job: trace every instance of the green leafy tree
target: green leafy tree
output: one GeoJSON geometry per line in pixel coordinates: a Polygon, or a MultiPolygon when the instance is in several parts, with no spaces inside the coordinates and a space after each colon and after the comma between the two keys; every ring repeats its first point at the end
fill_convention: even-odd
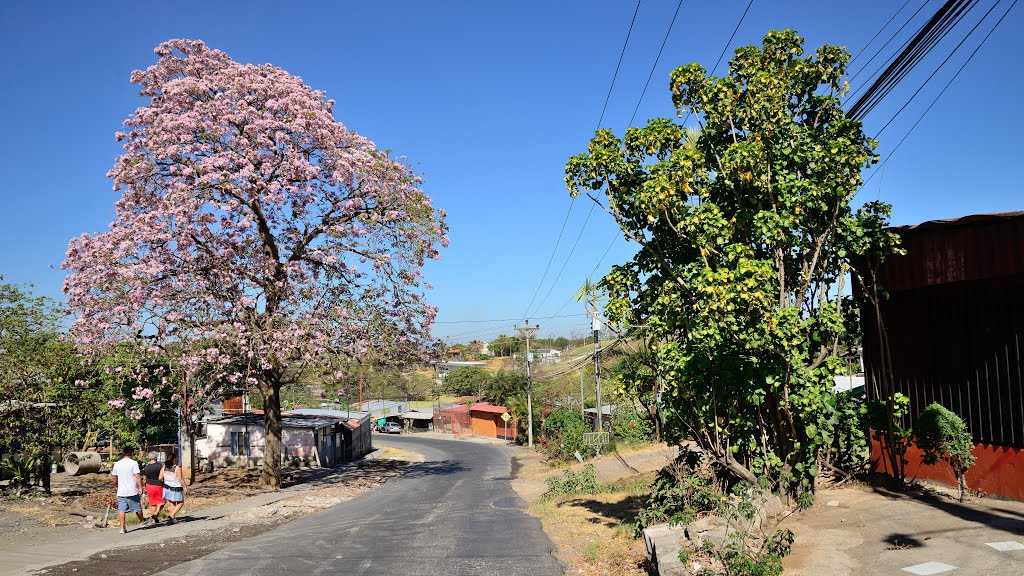
{"type": "Polygon", "coordinates": [[[874,201],[854,211],[850,203],[862,183],[861,170],[876,161],[875,142],[864,135],[860,123],[846,118],[840,100],[849,87],[843,79],[849,55],[843,48],[825,45],[805,57],[802,39],[793,30],[768,32],[761,46],[738,48],[725,77],[710,77],[698,63],[680,67],[671,74],[672,99],[679,115],[694,116],[700,135],[669,119],[652,119],[645,127],[628,129],[621,140],[608,129],[598,130],[586,152],[569,159],[565,180],[573,197],[585,193],[614,217],[624,234],[640,246],[632,261],[614,267],[599,283],[609,296],[604,310],[612,322],[646,327],[655,345],[658,368],[663,380],[666,435],[671,442],[691,437],[733,478],[755,483],[760,475],[788,494],[812,489],[826,433],[818,425],[821,413],[830,409],[830,385],[841,363],[836,357],[845,311],[840,300],[852,256],[883,256],[896,248],[897,236],[886,229],[890,206],[874,201]],[[592,193],[604,192],[606,203],[592,193]]]}
{"type": "Polygon", "coordinates": [[[449,372],[444,379],[444,385],[448,392],[452,394],[467,396],[480,394],[489,381],[490,377],[489,373],[481,367],[462,367],[449,372]]]}
{"type": "Polygon", "coordinates": [[[516,338],[506,335],[499,335],[488,344],[488,349],[495,357],[510,356],[523,350],[524,344],[522,339],[516,338]]]}
{"type": "Polygon", "coordinates": [[[932,403],[922,411],[914,425],[914,438],[917,445],[923,452],[922,459],[923,463],[932,465],[944,460],[951,468],[957,481],[959,501],[963,502],[965,490],[964,476],[969,468],[975,463],[976,459],[972,452],[974,447],[972,437],[962,419],[954,413],[937,403],[932,403]]]}

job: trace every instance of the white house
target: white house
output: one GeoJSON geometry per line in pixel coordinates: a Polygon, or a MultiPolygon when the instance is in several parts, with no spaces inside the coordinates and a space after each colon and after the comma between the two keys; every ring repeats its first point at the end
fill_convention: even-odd
{"type": "MultiPolygon", "coordinates": [[[[360,458],[372,449],[370,437],[370,417],[369,413],[322,410],[297,410],[282,414],[282,459],[285,463],[324,467],[330,467],[360,458]]],[[[196,440],[196,449],[200,459],[205,459],[215,466],[256,466],[262,464],[266,443],[263,413],[213,416],[205,420],[205,435],[196,440]]]]}

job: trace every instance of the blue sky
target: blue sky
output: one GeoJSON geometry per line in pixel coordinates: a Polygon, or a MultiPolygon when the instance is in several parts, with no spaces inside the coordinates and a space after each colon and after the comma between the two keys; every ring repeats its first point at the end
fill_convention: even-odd
{"type": "MultiPolygon", "coordinates": [[[[156,3],[127,2],[7,3],[0,5],[0,48],[7,80],[0,94],[0,162],[4,208],[0,213],[0,272],[8,282],[34,283],[38,292],[59,298],[63,272],[58,268],[70,237],[107,228],[116,196],[105,176],[120,148],[112,137],[124,118],[142,102],[128,78],[131,71],[154,63],[153,46],[172,37],[199,38],[242,62],[272,62],[336,99],[336,116],[349,127],[416,163],[436,204],[449,212],[452,244],[425,272],[436,288],[429,299],[441,308],[436,334],[462,341],[510,332],[515,318],[522,318],[539,283],[570,202],[562,180],[566,158],[584,149],[596,126],[635,5],[633,1],[549,2],[323,2],[296,9],[278,2],[156,3]]],[[[894,224],[1024,208],[1017,159],[1019,147],[1011,119],[1022,87],[1018,40],[1024,29],[1024,8],[1017,7],[859,198],[881,198],[894,204],[894,224]]],[[[755,43],[771,28],[795,28],[812,49],[823,42],[848,46],[855,54],[901,5],[902,1],[825,2],[810,0],[755,0],[731,47],[755,43]]],[[[543,321],[541,335],[566,335],[586,329],[581,306],[570,297],[597,264],[617,232],[608,216],[595,212],[580,235],[589,207],[578,201],[569,216],[566,231],[534,306],[533,317],[572,315],[543,321]],[[557,282],[552,284],[578,234],[580,242],[557,282]]],[[[686,0],[634,124],[673,113],[666,87],[670,69],[696,60],[711,68],[747,4],[741,0],[686,0]]],[[[621,134],[631,117],[677,1],[644,0],[602,124],[621,134]]],[[[879,152],[885,157],[990,27],[987,22],[882,135],[879,152]]],[[[955,32],[864,122],[869,135],[879,130],[978,18],[980,11],[955,32]]],[[[598,272],[627,259],[633,248],[623,241],[614,243],[598,272]]],[[[912,0],[906,15],[925,0],[912,0]]]]}

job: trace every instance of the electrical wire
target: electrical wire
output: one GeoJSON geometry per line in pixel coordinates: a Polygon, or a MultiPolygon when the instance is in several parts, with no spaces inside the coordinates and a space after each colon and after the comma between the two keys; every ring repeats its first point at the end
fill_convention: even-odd
{"type": "Polygon", "coordinates": [[[1015,6],[1019,0],[1014,0],[1011,4],[970,55],[946,84],[894,148],[887,156],[872,172],[862,185],[860,190],[871,180],[896,152],[913,131],[971,61],[978,52],[1015,6]]]}
{"type": "MultiPolygon", "coordinates": [[[[565,230],[570,215],[576,199],[572,198],[555,243],[544,271],[532,297],[523,315],[525,317],[529,316],[532,306],[544,283],[565,230]]],[[[637,0],[636,6],[621,51],[597,125],[598,130],[601,126],[624,56],[640,6],[640,0],[637,0]]],[[[566,260],[572,256],[572,250],[566,260]]],[[[591,215],[588,213],[587,221],[591,215]]],[[[587,226],[585,221],[583,227],[587,226]]]]}
{"type": "Polygon", "coordinates": [[[640,0],[637,0],[637,4],[628,29],[627,33],[613,76],[597,125],[597,129],[600,129],[605,114],[609,103],[610,99],[623,59],[640,6],[640,0]]]}
{"type": "MultiPolygon", "coordinates": [[[[723,48],[718,59],[709,76],[713,76],[721,62],[721,61],[729,47],[732,43],[746,16],[754,1],[755,0],[750,0],[735,27],[732,33],[723,48]]],[[[692,114],[692,109],[687,114],[682,123],[684,126],[692,114]]]]}
{"type": "MultiPolygon", "coordinates": [[[[863,70],[873,62],[877,57],[917,16],[925,7],[929,4],[930,0],[925,0],[923,4],[911,15],[897,31],[892,34],[889,38],[861,67],[848,81],[852,84],[863,70]]],[[[880,68],[883,68],[899,51],[898,49],[880,68]]],[[[848,97],[851,99],[856,92],[848,97]]]]}
{"type": "Polygon", "coordinates": [[[526,315],[526,317],[534,315],[541,309],[548,299],[557,283],[564,271],[577,247],[597,204],[591,206],[591,207],[572,247],[563,264],[544,297],[533,312],[526,315]]]}
{"type": "Polygon", "coordinates": [[[654,62],[639,99],[626,127],[632,126],[634,120],[654,74],[661,57],[663,51],[667,43],[680,10],[683,4],[683,0],[679,0],[654,62]]]}
{"type": "MultiPolygon", "coordinates": [[[[906,0],[897,11],[889,19],[861,49],[857,54],[853,56],[847,64],[848,66],[858,59],[863,53],[892,22],[905,7],[909,4],[910,0],[906,0]]],[[[928,0],[925,1],[926,5],[928,0]]]]}
{"type": "Polygon", "coordinates": [[[865,92],[847,109],[847,117],[854,120],[861,121],[929,54],[964,17],[977,4],[977,0],[947,0],[904,46],[893,61],[878,75],[865,92]]]}
{"type": "Polygon", "coordinates": [[[876,139],[906,108],[954,55],[966,41],[988,17],[999,4],[999,0],[997,0],[962,39],[943,61],[939,64],[931,74],[918,88],[904,104],[885,124],[876,134],[874,138],[876,139]]]}

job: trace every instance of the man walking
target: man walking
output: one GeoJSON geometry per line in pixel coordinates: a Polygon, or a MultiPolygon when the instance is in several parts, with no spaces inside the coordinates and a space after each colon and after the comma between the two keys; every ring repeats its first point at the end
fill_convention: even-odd
{"type": "Polygon", "coordinates": [[[111,471],[112,480],[115,486],[118,503],[118,515],[120,526],[120,534],[126,534],[125,514],[131,512],[135,512],[141,525],[144,519],[141,504],[141,493],[144,491],[138,463],[133,459],[134,449],[129,446],[123,449],[121,458],[113,467],[111,471]]]}
{"type": "Polygon", "coordinates": [[[149,463],[143,468],[143,474],[145,481],[145,487],[150,509],[150,516],[145,525],[146,526],[152,526],[159,523],[158,516],[166,501],[162,497],[164,485],[160,478],[160,473],[163,465],[157,461],[157,452],[149,452],[149,463]]]}

